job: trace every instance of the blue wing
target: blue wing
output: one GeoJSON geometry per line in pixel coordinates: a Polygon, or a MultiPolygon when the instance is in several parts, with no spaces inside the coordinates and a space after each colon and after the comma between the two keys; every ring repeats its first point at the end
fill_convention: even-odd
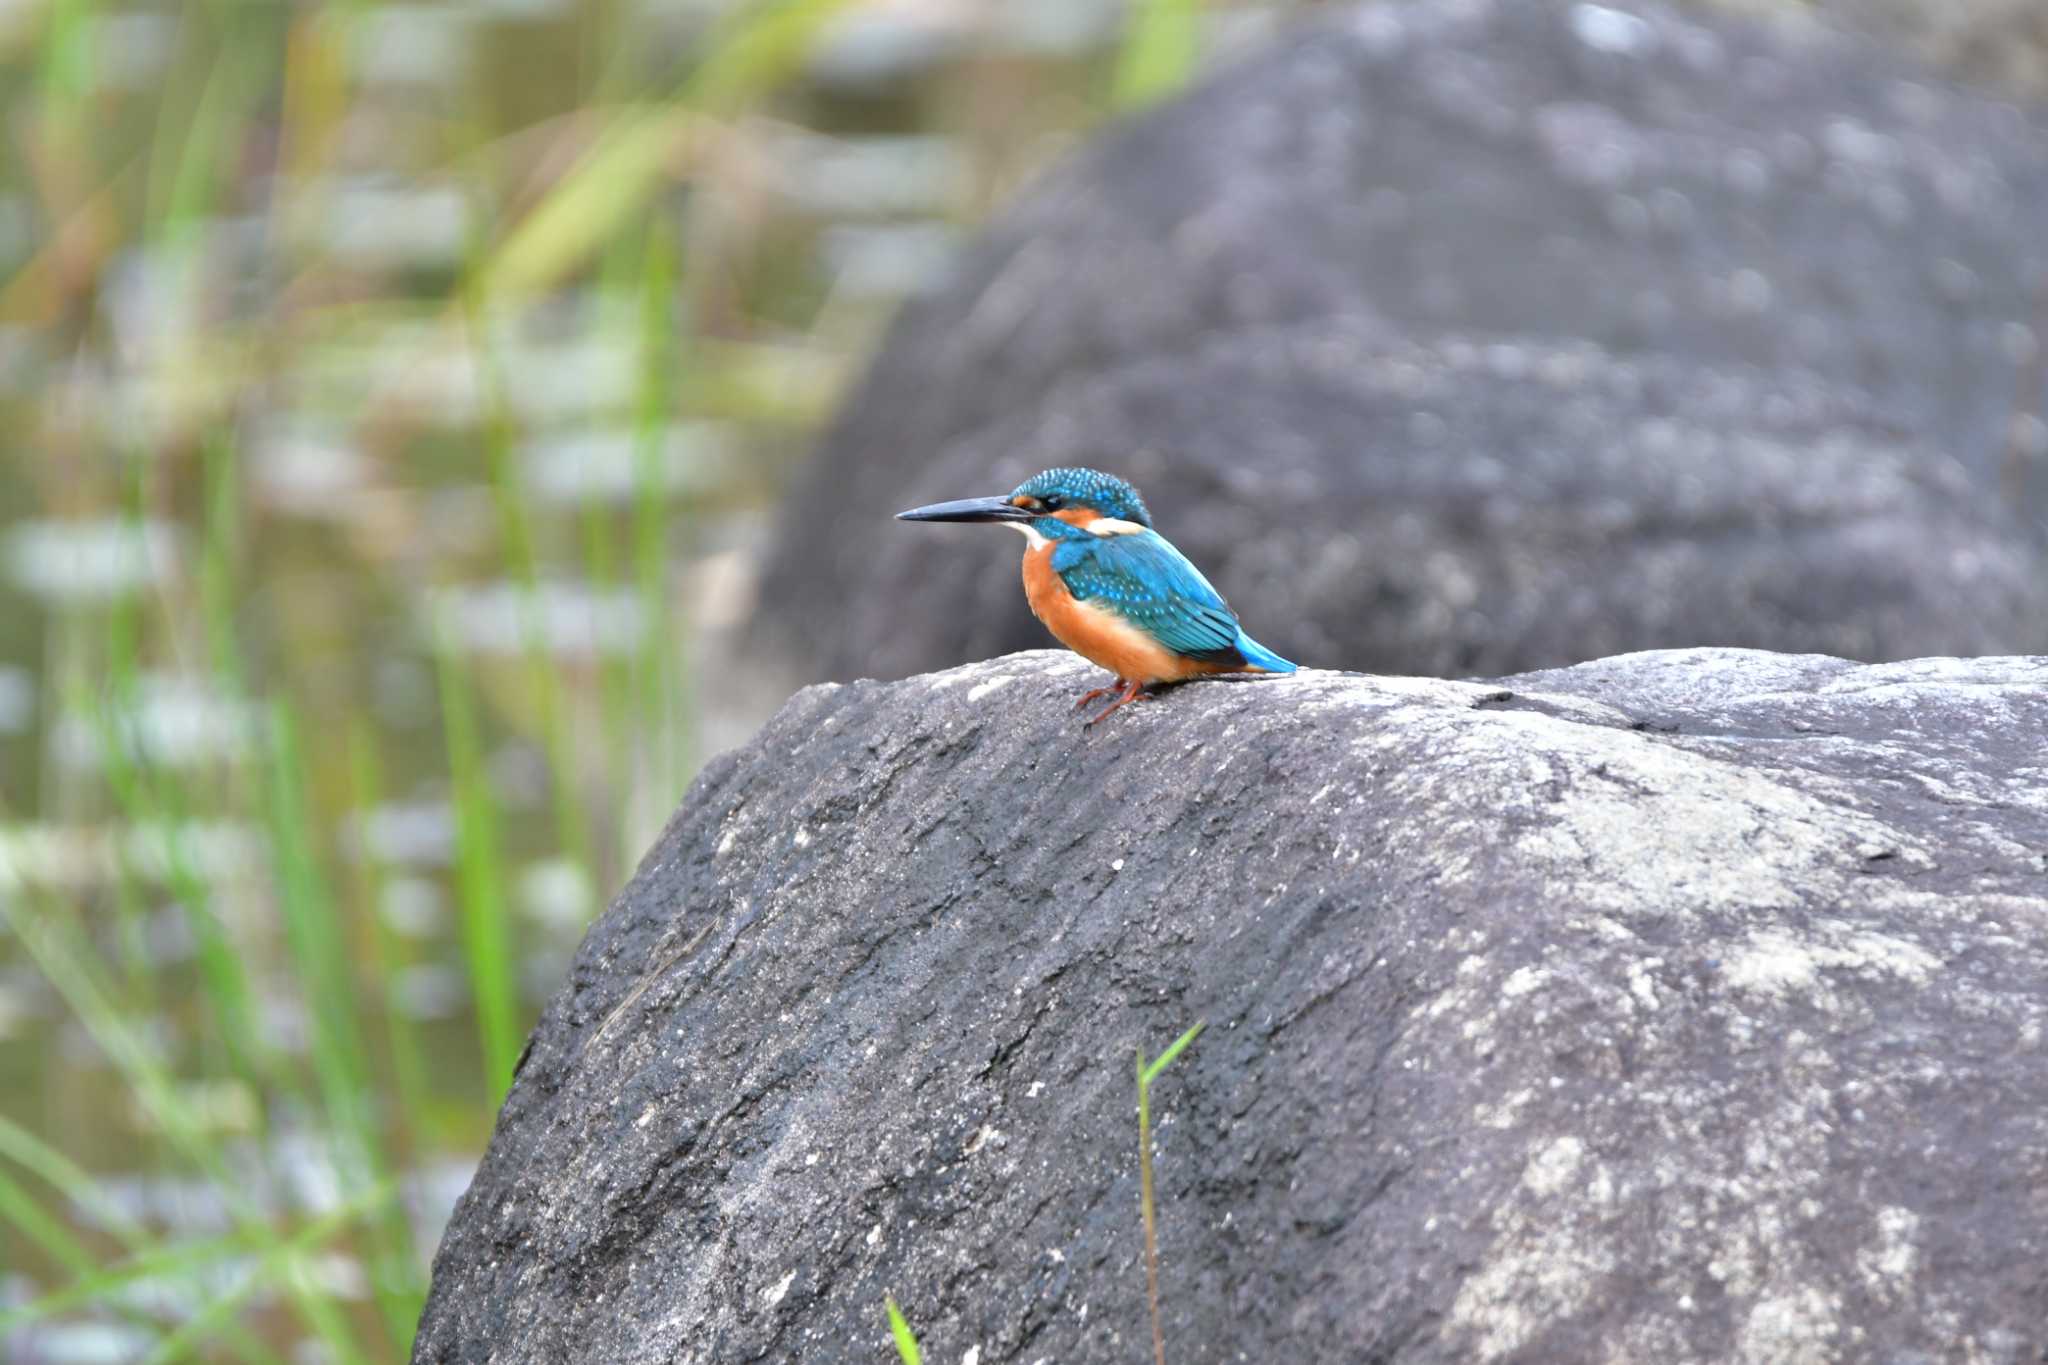
{"type": "Polygon", "coordinates": [[[1238,619],[1204,575],[1169,542],[1150,530],[1126,535],[1064,538],[1053,549],[1051,565],[1075,598],[1109,608],[1175,653],[1202,661],[1237,665],[1246,662],[1238,619]]]}

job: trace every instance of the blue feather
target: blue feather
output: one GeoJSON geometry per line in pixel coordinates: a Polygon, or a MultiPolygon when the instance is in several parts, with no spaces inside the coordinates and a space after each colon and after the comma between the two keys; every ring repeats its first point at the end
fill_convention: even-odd
{"type": "Polygon", "coordinates": [[[1254,666],[1273,672],[1293,672],[1295,665],[1253,641],[1242,629],[1235,614],[1197,568],[1169,542],[1151,530],[1136,533],[1101,537],[1085,534],[1062,536],[1052,552],[1051,566],[1077,600],[1093,602],[1111,610],[1176,654],[1203,662],[1254,666]]]}
{"type": "Polygon", "coordinates": [[[1296,671],[1297,665],[1261,645],[1240,629],[1237,639],[1236,648],[1247,664],[1274,673],[1290,673],[1296,671]]]}

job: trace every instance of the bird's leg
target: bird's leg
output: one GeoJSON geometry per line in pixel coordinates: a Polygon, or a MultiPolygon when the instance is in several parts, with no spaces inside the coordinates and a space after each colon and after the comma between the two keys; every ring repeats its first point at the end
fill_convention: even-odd
{"type": "Polygon", "coordinates": [[[1115,693],[1125,685],[1125,680],[1119,677],[1114,679],[1113,684],[1107,687],[1100,687],[1090,690],[1077,700],[1073,709],[1078,710],[1085,707],[1097,698],[1115,693]]]}
{"type": "Polygon", "coordinates": [[[1090,719],[1085,725],[1091,727],[1104,719],[1113,712],[1123,706],[1146,695],[1143,682],[1135,679],[1123,683],[1120,695],[1112,703],[1090,719]]]}

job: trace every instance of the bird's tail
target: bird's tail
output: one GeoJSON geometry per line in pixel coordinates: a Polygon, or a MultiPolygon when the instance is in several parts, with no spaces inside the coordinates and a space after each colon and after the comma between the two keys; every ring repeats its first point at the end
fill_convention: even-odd
{"type": "Polygon", "coordinates": [[[1270,673],[1290,673],[1296,671],[1297,665],[1261,645],[1241,630],[1234,646],[1249,668],[1270,673]]]}

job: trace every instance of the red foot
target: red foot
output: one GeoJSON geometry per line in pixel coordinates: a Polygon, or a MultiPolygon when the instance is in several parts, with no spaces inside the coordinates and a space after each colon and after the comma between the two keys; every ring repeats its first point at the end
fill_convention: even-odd
{"type": "MultiPolygon", "coordinates": [[[[1143,691],[1144,683],[1134,680],[1122,683],[1120,693],[1115,701],[1091,718],[1085,725],[1092,727],[1123,706],[1146,695],[1143,691]]],[[[1112,689],[1099,689],[1099,692],[1106,692],[1112,689]]]]}
{"type": "Polygon", "coordinates": [[[1078,699],[1073,709],[1078,710],[1083,708],[1096,699],[1103,696],[1113,694],[1126,685],[1122,678],[1116,678],[1113,685],[1108,687],[1099,687],[1088,692],[1078,699]]]}

